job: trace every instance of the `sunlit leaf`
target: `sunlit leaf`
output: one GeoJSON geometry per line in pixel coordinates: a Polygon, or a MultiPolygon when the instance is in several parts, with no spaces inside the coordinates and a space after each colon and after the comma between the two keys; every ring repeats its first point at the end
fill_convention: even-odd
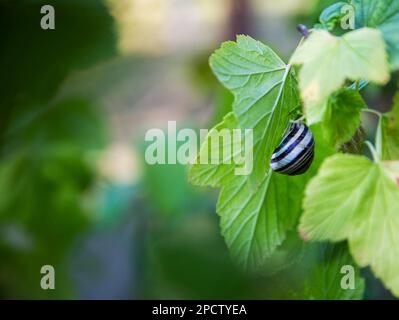
{"type": "Polygon", "coordinates": [[[289,65],[285,64],[269,47],[247,36],[237,36],[237,42],[226,42],[210,57],[210,66],[222,84],[231,91],[235,98],[233,106],[233,111],[237,119],[238,127],[244,129],[253,129],[254,139],[254,157],[253,174],[258,183],[264,180],[269,168],[269,160],[275,148],[278,144],[287,126],[289,114],[299,103],[296,81],[289,65]]]}
{"type": "Polygon", "coordinates": [[[310,240],[326,240],[337,241],[348,240],[350,250],[356,261],[362,267],[370,266],[374,272],[394,294],[399,295],[399,249],[399,187],[393,177],[393,171],[396,167],[379,162],[375,163],[362,156],[348,155],[341,155],[331,156],[325,161],[316,177],[311,180],[306,190],[304,204],[304,213],[301,219],[300,229],[310,240]]]}
{"type": "MultiPolygon", "coordinates": [[[[258,189],[253,189],[248,176],[234,176],[234,164],[207,165],[203,164],[195,164],[190,169],[190,179],[192,183],[205,186],[222,187],[216,209],[221,218],[221,226],[223,235],[234,259],[247,269],[259,269],[278,246],[282,243],[285,238],[287,230],[291,229],[295,226],[301,210],[301,203],[305,186],[310,177],[314,175],[319,165],[327,154],[331,154],[333,150],[327,147],[321,138],[320,127],[316,127],[311,129],[319,142],[316,146],[316,158],[313,165],[307,174],[296,177],[289,177],[270,172],[264,179],[258,189]]],[[[233,129],[236,124],[234,115],[230,113],[225,117],[224,121],[212,130],[233,129]]],[[[208,136],[201,148],[201,152],[210,148],[210,141],[208,136]]],[[[229,140],[222,148],[230,148],[229,140]]]]}
{"type": "Polygon", "coordinates": [[[329,95],[344,85],[345,80],[348,79],[353,81],[363,79],[369,80],[378,84],[385,84],[389,79],[389,71],[384,42],[380,32],[374,29],[363,28],[358,30],[352,31],[347,33],[341,37],[337,37],[323,30],[315,30],[311,34],[296,51],[291,59],[291,63],[302,65],[299,74],[301,92],[305,105],[307,115],[309,115],[307,119],[310,124],[314,123],[320,120],[323,109],[322,107],[329,95]]]}

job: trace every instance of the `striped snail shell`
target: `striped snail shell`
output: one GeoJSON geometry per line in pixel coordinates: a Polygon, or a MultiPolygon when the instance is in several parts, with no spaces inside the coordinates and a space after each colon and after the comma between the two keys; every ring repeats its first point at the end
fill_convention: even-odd
{"type": "Polygon", "coordinates": [[[313,135],[309,128],[304,124],[300,122],[292,122],[278,147],[275,150],[272,156],[270,164],[272,170],[279,173],[293,176],[302,174],[306,172],[312,164],[314,157],[314,149],[315,143],[313,135]]]}

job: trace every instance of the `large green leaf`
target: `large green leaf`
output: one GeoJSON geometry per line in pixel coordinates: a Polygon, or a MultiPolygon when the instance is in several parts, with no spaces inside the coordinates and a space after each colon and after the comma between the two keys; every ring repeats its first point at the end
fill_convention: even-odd
{"type": "Polygon", "coordinates": [[[296,81],[289,65],[285,64],[270,48],[248,36],[237,36],[237,42],[225,42],[210,58],[210,66],[221,83],[233,93],[234,97],[233,111],[236,116],[239,127],[243,129],[253,129],[254,145],[254,156],[253,175],[258,183],[262,182],[269,169],[269,160],[275,148],[278,144],[287,126],[289,112],[299,105],[299,99],[296,81]]]}
{"type": "MultiPolygon", "coordinates": [[[[297,219],[300,209],[301,190],[303,189],[302,177],[291,180],[293,192],[288,194],[288,178],[271,174],[269,166],[270,158],[275,148],[279,143],[288,124],[289,114],[300,104],[295,79],[291,70],[271,49],[250,37],[238,36],[236,42],[227,42],[211,56],[210,64],[217,77],[234,95],[233,113],[228,114],[223,121],[212,129],[201,148],[198,159],[207,153],[213,155],[214,148],[219,148],[218,162],[214,164],[203,164],[199,162],[191,167],[189,176],[192,183],[222,188],[216,210],[221,217],[222,233],[235,259],[246,268],[252,269],[261,266],[265,260],[284,239],[286,230],[293,225],[297,219]],[[224,140],[221,146],[216,147],[211,143],[212,136],[224,129],[253,129],[253,167],[252,174],[242,176],[236,174],[237,165],[234,156],[224,155],[224,150],[233,150],[234,154],[248,152],[244,146],[238,145],[236,141],[224,140]],[[286,198],[291,200],[291,206],[287,205],[286,198]],[[301,182],[301,187],[294,187],[301,182]]],[[[246,137],[245,131],[241,137],[246,137]]]]}
{"type": "Polygon", "coordinates": [[[326,240],[337,241],[348,240],[351,252],[358,264],[362,267],[370,265],[375,274],[382,279],[385,284],[395,295],[399,295],[399,188],[395,181],[399,171],[393,173],[394,166],[379,162],[374,163],[362,156],[348,155],[340,155],[329,157],[322,166],[318,174],[307,186],[304,203],[304,213],[301,219],[300,230],[312,240],[326,240]]]}
{"type": "Polygon", "coordinates": [[[323,116],[322,124],[324,136],[327,142],[331,145],[337,147],[350,140],[360,126],[361,122],[360,115],[360,110],[367,106],[357,90],[344,88],[339,90],[330,96],[325,112],[323,116]]]}
{"type": "MultiPolygon", "coordinates": [[[[226,87],[234,93],[235,99],[232,113],[225,116],[224,120],[210,131],[203,144],[196,160],[207,159],[215,159],[216,163],[205,164],[200,161],[190,167],[189,178],[194,185],[220,187],[221,189],[217,206],[217,211],[221,218],[222,233],[235,260],[247,269],[258,269],[286,237],[286,232],[295,226],[301,210],[301,203],[305,186],[310,177],[314,175],[319,165],[327,154],[331,154],[332,150],[327,148],[321,137],[320,127],[312,128],[318,142],[316,146],[316,157],[313,165],[307,174],[296,177],[289,177],[270,172],[269,163],[272,152],[279,142],[288,124],[289,115],[299,104],[294,76],[289,68],[266,46],[248,37],[240,36],[236,43],[227,42],[211,57],[211,65],[218,77],[226,87]],[[230,139],[221,139],[222,143],[215,147],[211,142],[222,130],[253,129],[254,143],[254,173],[257,183],[253,184],[253,175],[236,175],[236,169],[243,164],[236,165],[235,155],[248,152],[244,146],[230,139]],[[233,155],[225,155],[223,151],[233,149],[233,155]],[[217,149],[218,153],[216,159],[212,153],[217,149]]],[[[242,131],[241,136],[246,138],[246,133],[242,131]]]]}
{"type": "MultiPolygon", "coordinates": [[[[249,176],[239,176],[234,174],[235,165],[230,163],[231,157],[223,157],[224,153],[220,152],[220,164],[202,164],[198,162],[190,168],[189,179],[194,184],[204,186],[222,187],[216,209],[221,218],[221,226],[223,235],[234,259],[246,269],[256,269],[263,265],[265,260],[284,239],[288,229],[293,227],[301,210],[301,201],[305,184],[308,178],[300,177],[290,178],[269,172],[265,175],[258,188],[253,189],[249,176]]],[[[225,117],[223,122],[215,126],[210,132],[202,146],[198,156],[198,160],[205,151],[211,152],[211,137],[214,132],[226,129],[236,129],[237,123],[234,114],[230,113],[225,117]]],[[[232,148],[231,141],[222,139],[223,143],[219,149],[232,148]]]]}
{"type": "MultiPolygon", "coordinates": [[[[189,176],[192,183],[203,186],[222,187],[216,209],[221,218],[221,227],[223,235],[234,259],[246,269],[259,269],[273,252],[285,239],[287,230],[291,229],[296,225],[298,217],[301,211],[301,203],[305,186],[310,177],[314,175],[319,165],[325,157],[333,152],[321,139],[316,139],[320,142],[316,147],[316,158],[313,165],[308,173],[302,176],[294,177],[289,177],[270,172],[265,176],[259,187],[254,190],[250,181],[250,177],[234,175],[235,164],[228,164],[229,158],[224,158],[221,151],[220,158],[221,164],[196,164],[191,166],[189,176]]],[[[234,129],[237,124],[234,114],[230,113],[225,117],[223,122],[212,129],[202,146],[198,159],[204,151],[211,151],[210,138],[214,131],[226,129],[234,129]]],[[[232,147],[229,140],[223,140],[222,149],[232,147]]],[[[319,126],[312,129],[316,137],[321,137],[319,126]]]]}
{"type": "Polygon", "coordinates": [[[388,47],[388,51],[390,58],[390,62],[393,69],[399,69],[399,2],[395,0],[353,0],[352,2],[356,9],[356,28],[365,27],[369,27],[378,28],[382,33],[388,47]]]}
{"type": "Polygon", "coordinates": [[[399,94],[397,94],[395,98],[393,109],[388,113],[383,114],[381,118],[380,126],[381,138],[381,146],[382,158],[385,160],[399,160],[399,94]]]}
{"type": "Polygon", "coordinates": [[[380,32],[374,29],[364,28],[347,33],[341,37],[336,37],[328,32],[323,30],[315,30],[303,44],[299,46],[291,59],[291,63],[296,64],[302,64],[299,75],[301,92],[305,105],[308,122],[311,124],[320,121],[323,111],[323,104],[331,94],[342,86],[347,78],[353,81],[363,79],[369,80],[378,84],[385,84],[389,79],[389,71],[384,42],[380,32]]]}

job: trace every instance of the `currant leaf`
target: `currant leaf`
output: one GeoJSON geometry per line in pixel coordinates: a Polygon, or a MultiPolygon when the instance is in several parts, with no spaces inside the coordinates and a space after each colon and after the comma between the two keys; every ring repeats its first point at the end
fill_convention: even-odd
{"type": "Polygon", "coordinates": [[[289,115],[300,103],[296,80],[290,65],[286,65],[269,47],[247,36],[237,36],[237,42],[226,42],[210,57],[210,66],[221,83],[232,92],[234,96],[233,111],[237,119],[239,128],[246,129],[253,129],[254,153],[253,175],[258,184],[262,182],[269,169],[269,161],[274,150],[278,144],[287,126],[289,115]]]}
{"type": "Polygon", "coordinates": [[[355,15],[355,23],[357,28],[365,27],[378,28],[381,32],[387,44],[391,67],[394,71],[399,68],[399,2],[394,0],[353,0],[351,4],[355,6],[356,17],[355,15]]]}
{"type": "Polygon", "coordinates": [[[299,74],[299,81],[302,97],[305,103],[305,110],[308,117],[308,123],[312,124],[320,120],[324,110],[323,105],[331,94],[343,86],[346,79],[354,81],[363,79],[380,84],[385,84],[390,78],[387,58],[385,48],[385,44],[380,32],[375,29],[365,28],[353,31],[347,33],[341,37],[337,37],[324,30],[315,30],[311,34],[296,51],[291,59],[291,63],[302,65],[299,74]]]}
{"type": "Polygon", "coordinates": [[[311,180],[306,189],[304,203],[304,213],[301,218],[300,229],[310,240],[348,241],[350,250],[358,265],[362,267],[371,266],[373,271],[395,295],[399,295],[399,276],[397,272],[399,268],[399,210],[399,187],[395,178],[399,173],[398,166],[381,162],[373,162],[362,156],[338,154],[328,158],[321,167],[318,175],[311,180]]]}
{"type": "Polygon", "coordinates": [[[393,107],[391,111],[387,113],[383,114],[380,122],[381,142],[381,150],[383,160],[399,160],[399,93],[395,97],[393,107]]]}
{"type": "Polygon", "coordinates": [[[313,300],[356,300],[363,298],[365,287],[365,282],[360,274],[360,270],[356,265],[348,250],[346,243],[331,244],[329,243],[320,243],[312,250],[316,251],[316,261],[310,265],[310,269],[307,277],[305,277],[303,294],[301,295],[313,300]],[[353,288],[343,288],[341,283],[343,280],[345,285],[348,285],[344,278],[346,272],[354,272],[348,276],[354,278],[349,280],[353,282],[353,288]]]}
{"type": "Polygon", "coordinates": [[[361,116],[360,112],[362,109],[367,107],[364,101],[357,90],[343,88],[332,94],[328,100],[327,106],[322,118],[323,133],[327,143],[335,147],[338,147],[351,140],[356,131],[361,126],[361,116]]]}

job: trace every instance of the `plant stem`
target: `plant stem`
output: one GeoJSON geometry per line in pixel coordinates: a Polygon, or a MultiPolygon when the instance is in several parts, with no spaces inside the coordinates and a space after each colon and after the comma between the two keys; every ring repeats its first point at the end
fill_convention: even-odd
{"type": "Polygon", "coordinates": [[[365,112],[366,112],[376,115],[380,118],[381,118],[382,114],[378,111],[373,109],[369,109],[370,108],[366,109],[363,109],[360,111],[365,112]]]}
{"type": "Polygon", "coordinates": [[[380,158],[382,157],[382,143],[383,145],[382,136],[382,118],[383,120],[382,113],[372,109],[363,109],[362,111],[371,113],[372,114],[377,115],[379,119],[378,122],[377,131],[376,129],[375,143],[376,149],[374,149],[379,159],[380,158]]]}
{"type": "Polygon", "coordinates": [[[374,162],[379,162],[380,158],[372,143],[369,141],[365,141],[365,143],[369,149],[372,155],[374,162]]]}
{"type": "Polygon", "coordinates": [[[366,87],[369,83],[369,82],[364,80],[360,80],[353,83],[353,84],[348,87],[348,88],[360,91],[366,87]]]}
{"type": "Polygon", "coordinates": [[[382,121],[383,119],[381,115],[379,118],[378,125],[376,133],[375,142],[377,154],[378,154],[381,159],[382,157],[382,149],[383,145],[382,134],[382,121]]]}

